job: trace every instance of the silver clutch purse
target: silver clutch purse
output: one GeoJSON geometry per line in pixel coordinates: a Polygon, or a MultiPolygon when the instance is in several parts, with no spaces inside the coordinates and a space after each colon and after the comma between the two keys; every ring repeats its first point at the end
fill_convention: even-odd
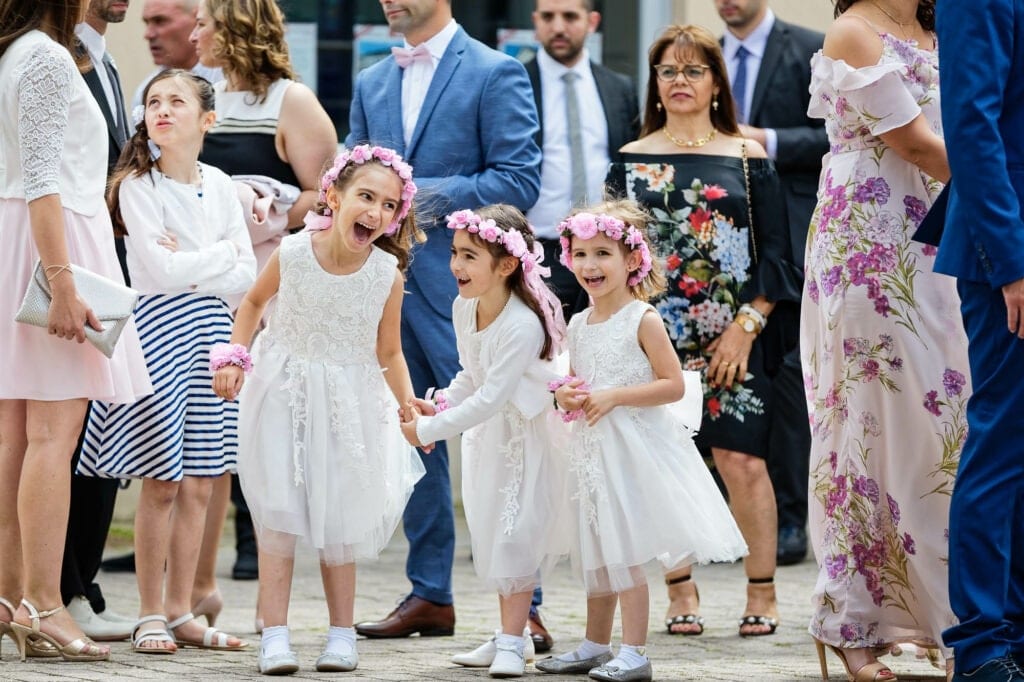
{"type": "MultiPolygon", "coordinates": [[[[122,284],[75,265],[70,265],[77,293],[92,310],[103,326],[102,330],[96,330],[85,324],[85,335],[88,341],[108,358],[112,356],[117,342],[123,330],[134,311],[138,296],[138,292],[122,284]]],[[[37,262],[22,304],[16,316],[15,321],[43,328],[47,328],[48,312],[51,302],[51,290],[41,263],[37,262]]]]}

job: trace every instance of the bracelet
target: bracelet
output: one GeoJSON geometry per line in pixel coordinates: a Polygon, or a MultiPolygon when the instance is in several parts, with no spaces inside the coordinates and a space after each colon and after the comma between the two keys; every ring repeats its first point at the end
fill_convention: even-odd
{"type": "Polygon", "coordinates": [[[48,282],[51,282],[63,272],[72,272],[72,268],[70,263],[60,265],[51,265],[43,268],[45,276],[48,282]],[[50,276],[50,270],[57,270],[54,274],[50,276]]]}
{"type": "Polygon", "coordinates": [[[747,316],[751,318],[763,329],[766,327],[768,321],[766,316],[755,307],[748,303],[746,303],[741,305],[738,310],[738,314],[747,316]]]}
{"type": "MultiPolygon", "coordinates": [[[[570,423],[579,419],[585,418],[585,414],[582,408],[569,411],[565,410],[558,404],[557,399],[553,393],[563,386],[577,380],[577,377],[570,375],[565,376],[549,381],[547,385],[549,390],[553,395],[553,401],[554,407],[560,414],[562,421],[566,423],[570,423]]],[[[586,391],[591,389],[585,382],[576,388],[586,391]]]]}
{"type": "Polygon", "coordinates": [[[246,347],[242,344],[228,343],[223,343],[212,346],[210,353],[210,362],[209,367],[211,372],[215,372],[224,367],[233,365],[239,367],[246,373],[251,372],[253,366],[252,359],[246,347]]]}

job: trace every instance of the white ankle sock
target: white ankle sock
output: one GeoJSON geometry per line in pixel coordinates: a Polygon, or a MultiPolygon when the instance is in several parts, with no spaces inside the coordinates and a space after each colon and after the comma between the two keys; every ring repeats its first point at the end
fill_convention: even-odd
{"type": "Polygon", "coordinates": [[[563,654],[557,657],[560,661],[570,662],[579,659],[584,659],[591,658],[610,651],[610,644],[599,644],[584,638],[575,651],[563,654]]]}
{"type": "Polygon", "coordinates": [[[356,633],[353,627],[341,627],[331,626],[329,629],[327,643],[325,651],[329,653],[345,656],[353,652],[356,648],[356,633]]]}
{"type": "Polygon", "coordinates": [[[524,637],[500,633],[496,636],[495,642],[497,646],[514,646],[521,655],[523,654],[525,645],[524,637]]]}
{"type": "Polygon", "coordinates": [[[635,646],[622,644],[616,657],[608,665],[614,665],[620,668],[629,670],[637,668],[648,662],[648,659],[645,654],[645,647],[641,646],[635,646]]]}
{"type": "Polygon", "coordinates": [[[276,655],[288,653],[290,650],[290,637],[288,625],[278,626],[264,627],[261,637],[261,646],[264,656],[268,657],[276,655]]]}

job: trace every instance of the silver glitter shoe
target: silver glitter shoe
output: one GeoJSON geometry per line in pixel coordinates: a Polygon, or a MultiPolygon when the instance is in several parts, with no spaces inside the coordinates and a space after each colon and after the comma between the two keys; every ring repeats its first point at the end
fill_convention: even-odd
{"type": "Polygon", "coordinates": [[[606,663],[612,659],[612,653],[609,651],[593,657],[583,659],[577,658],[571,661],[565,661],[555,657],[549,657],[535,663],[535,667],[545,673],[558,674],[587,674],[593,669],[606,663]]]}
{"type": "Polygon", "coordinates": [[[358,653],[354,648],[353,651],[347,654],[339,654],[326,651],[321,654],[318,658],[315,665],[315,669],[320,672],[347,672],[355,670],[358,664],[358,653]]]}
{"type": "Polygon", "coordinates": [[[636,668],[626,669],[613,665],[606,664],[589,671],[589,677],[595,680],[599,680],[607,682],[651,682],[653,675],[652,667],[650,661],[636,668]]]}

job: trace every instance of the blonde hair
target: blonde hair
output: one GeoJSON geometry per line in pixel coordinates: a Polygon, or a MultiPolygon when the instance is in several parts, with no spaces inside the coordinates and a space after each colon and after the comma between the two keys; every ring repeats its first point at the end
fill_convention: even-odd
{"type": "MultiPolygon", "coordinates": [[[[653,254],[653,249],[647,232],[654,220],[651,214],[636,201],[629,199],[607,199],[599,203],[573,211],[572,215],[583,212],[607,215],[637,229],[643,238],[648,250],[653,254]]],[[[661,264],[657,258],[652,258],[651,269],[645,278],[635,285],[629,285],[630,293],[637,299],[646,302],[666,291],[667,285],[661,264]]],[[[631,250],[624,242],[620,242],[621,248],[628,254],[631,250]]]]}
{"type": "Polygon", "coordinates": [[[282,78],[295,79],[296,75],[292,67],[285,38],[283,13],[275,0],[204,0],[215,29],[213,52],[218,61],[222,62],[225,73],[235,77],[254,93],[258,102],[263,102],[271,85],[282,78]]]}

